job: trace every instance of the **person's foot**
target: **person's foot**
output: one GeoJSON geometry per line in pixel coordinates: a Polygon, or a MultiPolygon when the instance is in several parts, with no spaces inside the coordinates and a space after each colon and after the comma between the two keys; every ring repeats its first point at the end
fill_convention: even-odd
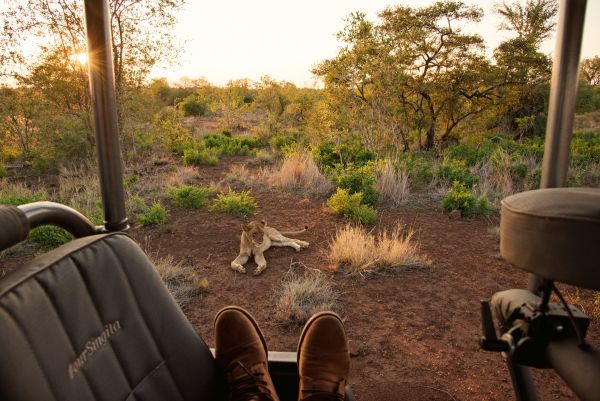
{"type": "Polygon", "coordinates": [[[272,381],[268,371],[268,357],[266,344],[262,334],[254,318],[242,308],[231,306],[220,310],[215,317],[215,334],[216,346],[215,355],[218,366],[222,369],[226,376],[231,401],[279,401],[272,381]]]}
{"type": "Polygon", "coordinates": [[[350,359],[344,327],[340,317],[332,312],[322,312],[313,316],[306,324],[302,332],[298,346],[298,366],[300,378],[299,401],[315,401],[344,400],[344,392],[349,373],[350,359]]]}

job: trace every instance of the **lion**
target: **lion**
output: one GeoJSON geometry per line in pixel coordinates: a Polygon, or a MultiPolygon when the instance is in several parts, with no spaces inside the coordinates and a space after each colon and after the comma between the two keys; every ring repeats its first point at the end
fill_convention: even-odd
{"type": "Polygon", "coordinates": [[[240,248],[240,252],[234,261],[231,262],[231,268],[236,271],[242,273],[246,273],[246,269],[243,266],[253,254],[257,267],[253,274],[258,275],[262,273],[268,265],[263,253],[272,246],[288,246],[294,248],[297,252],[302,248],[306,248],[310,245],[308,242],[286,237],[288,235],[296,235],[304,232],[308,230],[308,225],[302,230],[291,232],[280,232],[272,227],[268,227],[265,221],[261,220],[260,222],[255,221],[241,225],[242,230],[240,248]]]}

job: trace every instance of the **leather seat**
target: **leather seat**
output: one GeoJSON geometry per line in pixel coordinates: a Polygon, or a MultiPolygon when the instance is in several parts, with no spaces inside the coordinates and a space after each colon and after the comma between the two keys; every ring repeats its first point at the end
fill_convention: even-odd
{"type": "Polygon", "coordinates": [[[209,349],[193,329],[166,289],[146,255],[125,233],[115,233],[87,237],[75,240],[36,259],[6,276],[0,282],[0,399],[15,401],[67,400],[72,401],[107,401],[124,400],[133,401],[214,400],[219,399],[216,365],[209,349]]]}
{"type": "Polygon", "coordinates": [[[503,257],[517,267],[544,278],[591,289],[600,290],[600,188],[553,188],[529,191],[516,194],[503,199],[501,207],[500,240],[500,250],[503,257]]]}

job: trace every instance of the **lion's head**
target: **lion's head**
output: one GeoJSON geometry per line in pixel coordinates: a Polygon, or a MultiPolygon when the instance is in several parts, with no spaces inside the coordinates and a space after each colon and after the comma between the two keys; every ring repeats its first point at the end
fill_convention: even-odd
{"type": "Polygon", "coordinates": [[[264,229],[267,223],[263,220],[259,221],[261,222],[253,221],[247,224],[242,224],[241,227],[243,231],[254,246],[258,247],[258,246],[262,245],[264,237],[264,229]]]}

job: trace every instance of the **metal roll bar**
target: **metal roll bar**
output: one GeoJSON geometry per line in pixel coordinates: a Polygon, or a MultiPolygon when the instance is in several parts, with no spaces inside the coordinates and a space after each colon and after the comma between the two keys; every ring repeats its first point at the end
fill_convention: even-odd
{"type": "Polygon", "coordinates": [[[66,230],[74,236],[78,238],[105,232],[104,227],[95,225],[81,213],[67,206],[55,202],[41,201],[17,206],[25,215],[29,223],[29,228],[32,229],[44,225],[51,225],[58,226],[66,230]]]}
{"type": "Polygon", "coordinates": [[[122,165],[120,156],[117,105],[115,88],[110,19],[106,0],[85,0],[86,28],[87,32],[89,77],[92,101],[100,175],[100,182],[105,222],[105,226],[108,231],[119,231],[129,229],[128,221],[125,210],[125,198],[122,177],[122,165]]]}

